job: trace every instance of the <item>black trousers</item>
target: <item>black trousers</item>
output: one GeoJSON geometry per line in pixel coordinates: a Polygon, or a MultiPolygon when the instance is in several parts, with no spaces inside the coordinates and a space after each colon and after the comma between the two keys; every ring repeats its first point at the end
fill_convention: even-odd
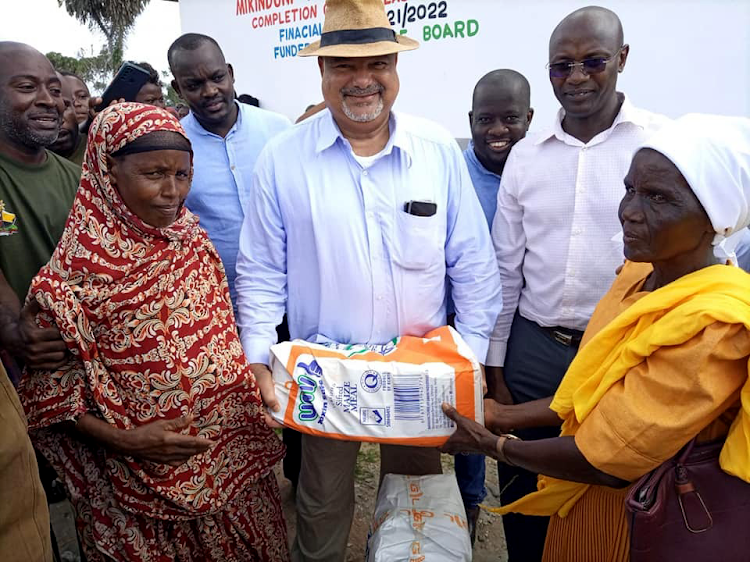
{"type": "MultiPolygon", "coordinates": [[[[539,326],[516,313],[511,329],[503,372],[506,383],[515,403],[522,403],[552,396],[557,389],[564,375],[578,350],[577,346],[565,346],[539,326]]],[[[512,513],[502,516],[510,562],[534,562],[542,559],[549,518],[512,513]]],[[[537,489],[537,475],[521,468],[498,463],[500,498],[502,505],[507,505],[537,489]]],[[[560,427],[520,429],[513,433],[525,440],[545,439],[559,436],[560,427]]]]}

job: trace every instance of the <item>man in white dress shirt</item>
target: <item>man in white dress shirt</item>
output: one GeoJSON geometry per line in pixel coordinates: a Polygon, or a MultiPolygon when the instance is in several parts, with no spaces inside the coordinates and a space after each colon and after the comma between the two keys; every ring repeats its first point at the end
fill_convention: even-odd
{"type": "MultiPolygon", "coordinates": [[[[279,409],[268,364],[270,347],[275,341],[275,328],[286,310],[291,338],[324,339],[347,343],[385,343],[399,335],[421,335],[446,323],[446,293],[450,289],[456,309],[455,327],[483,363],[491,332],[502,305],[500,279],[486,222],[478,220],[482,212],[460,149],[448,132],[428,121],[390,111],[398,93],[397,52],[418,48],[418,43],[391,30],[382,0],[328,0],[322,39],[300,52],[304,56],[318,55],[326,109],[271,140],[258,158],[251,188],[251,200],[241,234],[236,283],[242,343],[268,408],[279,409]]],[[[354,506],[354,469],[360,443],[302,435],[302,463],[297,496],[297,533],[291,553],[294,561],[344,561],[354,506]]],[[[425,474],[442,472],[437,449],[395,446],[381,446],[381,473],[425,474]]]]}
{"type": "MultiPolygon", "coordinates": [[[[506,385],[515,404],[552,396],[577,351],[583,332],[597,303],[610,286],[623,259],[621,243],[613,239],[621,230],[617,212],[624,190],[623,180],[636,147],[658,128],[666,119],[634,107],[616,88],[618,74],[624,70],[630,47],[624,43],[622,26],[616,14],[603,8],[589,7],[575,11],[561,21],[552,34],[549,47],[549,75],[553,90],[562,107],[549,130],[522,139],[510,153],[502,178],[492,233],[503,285],[504,306],[492,336],[487,359],[488,377],[496,386],[506,385]]],[[[511,514],[503,518],[511,562],[541,560],[548,519],[511,514]]],[[[536,474],[502,464],[499,471],[504,505],[536,489],[536,474]]],[[[516,432],[526,440],[558,436],[559,428],[516,432]]]]}

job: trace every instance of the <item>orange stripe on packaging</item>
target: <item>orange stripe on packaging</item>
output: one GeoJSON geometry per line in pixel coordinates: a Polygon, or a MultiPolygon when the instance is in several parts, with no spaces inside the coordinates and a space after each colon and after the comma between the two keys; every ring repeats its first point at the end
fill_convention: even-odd
{"type": "Polygon", "coordinates": [[[271,349],[271,367],[281,408],[279,413],[271,413],[280,423],[304,433],[338,439],[433,447],[442,445],[455,429],[453,423],[441,411],[442,402],[449,402],[462,414],[483,423],[482,381],[479,363],[468,346],[453,328],[445,326],[427,333],[423,338],[405,336],[383,345],[358,345],[333,343],[317,344],[298,340],[274,345],[271,349]]]}

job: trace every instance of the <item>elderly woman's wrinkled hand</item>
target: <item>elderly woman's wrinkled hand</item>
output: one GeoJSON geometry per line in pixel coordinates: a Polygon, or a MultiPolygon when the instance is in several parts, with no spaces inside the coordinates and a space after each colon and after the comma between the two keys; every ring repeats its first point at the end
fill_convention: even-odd
{"type": "Polygon", "coordinates": [[[494,435],[484,427],[473,420],[461,415],[457,410],[445,402],[442,406],[444,414],[456,423],[456,430],[447,441],[440,449],[441,452],[450,454],[465,453],[491,454],[494,449],[499,436],[494,435]]]}
{"type": "Polygon", "coordinates": [[[180,432],[190,426],[193,418],[187,415],[173,420],[160,420],[126,431],[121,448],[128,455],[144,460],[178,467],[188,461],[192,456],[203,453],[214,446],[214,442],[204,438],[181,434],[180,432]]]}

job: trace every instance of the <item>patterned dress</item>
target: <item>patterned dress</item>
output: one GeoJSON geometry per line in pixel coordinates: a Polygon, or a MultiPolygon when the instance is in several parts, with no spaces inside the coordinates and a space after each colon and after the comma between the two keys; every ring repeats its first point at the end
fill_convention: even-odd
{"type": "Polygon", "coordinates": [[[282,561],[288,559],[286,532],[273,467],[283,455],[283,446],[262,420],[260,395],[239,341],[222,263],[196,217],[183,208],[172,226],[157,229],[143,222],[126,207],[109,178],[107,156],[154,130],[185,134],[178,121],[167,112],[151,106],[127,103],[105,109],[92,124],[80,187],[63,235],[52,258],[33,281],[29,296],[42,306],[41,324],[56,324],[71,352],[70,362],[57,372],[26,372],[20,387],[33,441],[64,480],[76,514],[77,524],[87,559],[135,562],[176,561],[282,561]],[[159,420],[191,415],[194,420],[187,433],[213,440],[217,445],[178,467],[122,456],[75,432],[73,425],[86,412],[124,431],[159,420]]]}

